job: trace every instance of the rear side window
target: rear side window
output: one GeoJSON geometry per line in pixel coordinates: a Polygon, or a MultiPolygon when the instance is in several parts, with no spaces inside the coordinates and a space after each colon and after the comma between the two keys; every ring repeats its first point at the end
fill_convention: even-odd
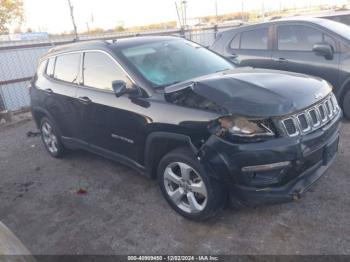
{"type": "Polygon", "coordinates": [[[312,51],[313,45],[317,43],[323,42],[323,33],[320,31],[310,27],[301,25],[286,25],[284,26],[278,26],[277,32],[278,36],[278,49],[281,50],[305,51],[312,51]]]}
{"type": "Polygon", "coordinates": [[[241,49],[248,49],[263,50],[267,50],[268,48],[268,28],[261,28],[257,29],[251,30],[244,32],[241,33],[241,49]]]}
{"type": "Polygon", "coordinates": [[[233,49],[239,49],[240,43],[240,34],[236,34],[232,40],[230,44],[230,48],[233,49]]]}
{"type": "Polygon", "coordinates": [[[78,83],[79,70],[80,62],[80,54],[76,53],[74,54],[68,54],[57,56],[56,61],[54,72],[54,78],[67,82],[72,83],[78,83]]]}
{"type": "Polygon", "coordinates": [[[46,70],[46,74],[51,77],[53,77],[54,73],[54,68],[55,58],[50,58],[48,61],[46,70]]]}
{"type": "Polygon", "coordinates": [[[130,82],[129,81],[125,74],[122,70],[110,57],[103,53],[97,52],[86,52],[84,55],[83,80],[85,86],[92,87],[104,90],[112,90],[112,82],[116,80],[122,80],[126,82],[130,82]]]}

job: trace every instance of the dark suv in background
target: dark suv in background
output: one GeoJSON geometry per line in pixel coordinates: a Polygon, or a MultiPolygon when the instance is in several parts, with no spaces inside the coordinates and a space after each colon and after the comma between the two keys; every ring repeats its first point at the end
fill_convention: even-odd
{"type": "Polygon", "coordinates": [[[41,59],[37,72],[31,83],[31,96],[32,112],[47,151],[54,157],[62,157],[67,149],[84,149],[130,166],[152,178],[157,178],[162,192],[171,207],[184,216],[191,219],[204,219],[214,214],[230,200],[234,205],[253,205],[288,201],[299,198],[327,169],[335,158],[338,146],[341,112],[328,82],[321,79],[293,73],[261,69],[236,69],[232,63],[211,51],[192,42],[177,37],[139,37],[109,42],[85,42],[54,48],[41,59]]]}
{"type": "Polygon", "coordinates": [[[249,66],[261,68],[275,69],[296,72],[320,77],[326,80],[332,84],[334,88],[334,92],[341,106],[346,117],[350,120],[350,27],[341,23],[325,19],[317,18],[288,18],[254,25],[237,28],[219,33],[217,39],[211,47],[212,50],[230,59],[238,66],[249,66]]]}

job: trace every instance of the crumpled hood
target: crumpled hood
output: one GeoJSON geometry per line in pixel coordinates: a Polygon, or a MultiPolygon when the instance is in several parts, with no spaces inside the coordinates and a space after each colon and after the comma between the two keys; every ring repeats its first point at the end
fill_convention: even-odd
{"type": "Polygon", "coordinates": [[[332,88],[325,80],[300,74],[282,71],[246,68],[241,68],[196,78],[191,80],[170,86],[165,89],[165,93],[168,94],[186,89],[191,88],[193,92],[213,102],[223,108],[230,113],[244,116],[259,117],[267,117],[287,115],[308,107],[322,99],[330,93],[332,88]]]}

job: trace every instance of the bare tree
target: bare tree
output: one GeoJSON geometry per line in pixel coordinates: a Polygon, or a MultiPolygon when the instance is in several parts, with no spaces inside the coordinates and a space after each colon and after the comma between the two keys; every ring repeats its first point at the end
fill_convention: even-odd
{"type": "Polygon", "coordinates": [[[70,0],[68,0],[68,2],[70,10],[71,17],[74,30],[75,36],[75,40],[78,40],[77,26],[76,25],[74,17],[73,7],[70,0]]]}

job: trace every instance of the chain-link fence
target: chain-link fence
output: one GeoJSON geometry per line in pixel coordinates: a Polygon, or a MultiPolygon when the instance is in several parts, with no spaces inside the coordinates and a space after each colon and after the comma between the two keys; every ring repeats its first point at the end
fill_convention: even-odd
{"type": "MultiPolygon", "coordinates": [[[[74,42],[74,36],[53,36],[46,40],[20,41],[0,41],[0,111],[5,110],[16,111],[24,108],[28,108],[30,104],[28,89],[30,79],[35,73],[38,59],[51,48],[56,45],[74,42]]],[[[98,39],[103,40],[107,40],[128,37],[134,37],[148,35],[170,35],[181,36],[205,46],[210,46],[214,41],[218,32],[227,29],[231,27],[216,27],[211,27],[191,29],[181,30],[177,29],[173,29],[132,33],[128,32],[124,33],[108,33],[97,35],[80,35],[78,41],[94,40],[98,39]]]]}

